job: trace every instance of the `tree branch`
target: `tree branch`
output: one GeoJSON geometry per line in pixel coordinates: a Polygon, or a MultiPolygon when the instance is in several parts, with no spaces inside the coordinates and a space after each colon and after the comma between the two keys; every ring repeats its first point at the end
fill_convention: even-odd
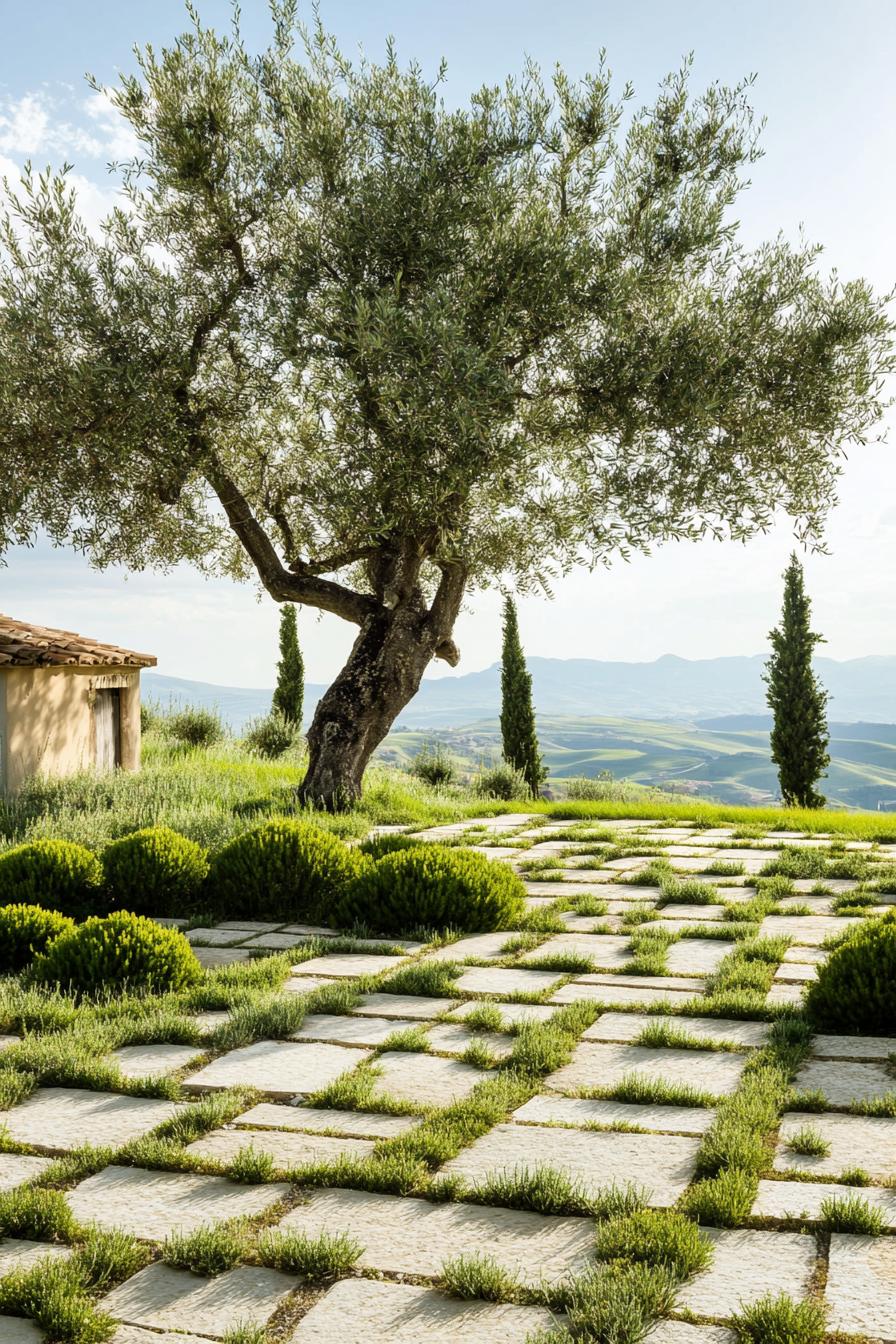
{"type": "Polygon", "coordinates": [[[204,471],[205,477],[224,509],[231,527],[254,566],[267,591],[276,601],[291,601],[310,605],[358,625],[379,610],[379,604],[371,597],[357,593],[337,583],[311,575],[291,573],[282,563],[271,541],[255,517],[248,502],[233,480],[215,460],[207,456],[204,471]]]}

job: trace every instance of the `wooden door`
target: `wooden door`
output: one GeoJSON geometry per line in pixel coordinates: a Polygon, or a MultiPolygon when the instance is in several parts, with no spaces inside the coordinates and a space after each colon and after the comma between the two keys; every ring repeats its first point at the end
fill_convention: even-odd
{"type": "Polygon", "coordinates": [[[98,769],[103,770],[113,769],[121,764],[120,717],[120,689],[115,689],[97,690],[94,709],[96,740],[96,764],[98,769]]]}

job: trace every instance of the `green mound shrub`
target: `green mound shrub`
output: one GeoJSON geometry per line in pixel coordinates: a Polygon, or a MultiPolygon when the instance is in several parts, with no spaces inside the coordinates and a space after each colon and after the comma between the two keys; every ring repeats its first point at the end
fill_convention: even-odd
{"type": "Polygon", "coordinates": [[[221,917],[328,922],[332,903],[371,860],[329,833],[304,822],[276,817],[238,836],[212,858],[206,889],[208,901],[221,917]]]}
{"type": "Polygon", "coordinates": [[[208,854],[200,845],[167,827],[159,826],[139,830],[110,843],[102,854],[106,910],[125,909],[138,913],[158,916],[179,915],[195,904],[208,872],[208,854]]]}
{"type": "Polygon", "coordinates": [[[474,790],[477,796],[505,801],[511,801],[517,799],[527,799],[532,795],[524,773],[507,763],[499,763],[483,771],[475,781],[474,790]]]}
{"type": "Polygon", "coordinates": [[[298,736],[295,724],[278,711],[274,710],[265,716],[251,721],[244,735],[244,743],[250,750],[267,759],[275,759],[281,756],[292,747],[298,736]]]}
{"type": "Polygon", "coordinates": [[[166,717],[167,731],[174,740],[190,747],[209,747],[224,738],[224,728],[219,714],[212,710],[194,706],[185,708],[166,717]]]}
{"type": "Polygon", "coordinates": [[[71,930],[60,935],[33,961],[28,977],[31,983],[58,986],[88,995],[104,990],[117,990],[165,992],[175,991],[196,983],[201,977],[201,969],[187,939],[178,931],[162,927],[151,919],[124,911],[117,911],[105,917],[93,917],[71,930]]]}
{"type": "Polygon", "coordinates": [[[457,772],[455,762],[446,746],[437,741],[423,746],[414,757],[410,767],[411,773],[431,786],[436,788],[448,785],[454,782],[457,772]]]}
{"type": "Polygon", "coordinates": [[[78,844],[63,840],[41,839],[20,845],[0,855],[0,904],[16,903],[33,904],[71,914],[95,912],[100,895],[102,871],[99,861],[93,852],[78,844]]]}
{"type": "Polygon", "coordinates": [[[893,1035],[896,1022],[896,912],[855,927],[831,953],[827,962],[818,968],[818,979],[810,985],[805,1002],[806,1013],[817,1028],[827,1031],[876,1035],[893,1035]]]}
{"type": "Polygon", "coordinates": [[[0,973],[16,973],[28,965],[34,956],[45,951],[50,942],[58,936],[75,928],[74,920],[56,911],[44,909],[37,905],[23,904],[14,904],[0,907],[0,973]]]}
{"type": "Polygon", "coordinates": [[[466,850],[429,844],[423,844],[386,855],[361,874],[335,902],[331,916],[337,927],[347,928],[362,924],[377,934],[400,935],[419,928],[469,932],[511,928],[524,912],[525,886],[508,867],[466,850]]]}

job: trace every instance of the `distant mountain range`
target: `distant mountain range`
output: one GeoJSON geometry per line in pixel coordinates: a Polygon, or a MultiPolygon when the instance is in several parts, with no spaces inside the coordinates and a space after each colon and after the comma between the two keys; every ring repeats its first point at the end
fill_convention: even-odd
{"type": "MultiPolygon", "coordinates": [[[[667,654],[652,662],[617,662],[583,659],[529,658],[536,709],[539,715],[598,716],[690,722],[728,716],[763,716],[762,721],[748,724],[754,730],[767,724],[762,672],[765,655],[693,660],[667,654]]],[[[843,661],[817,658],[816,669],[831,696],[829,716],[839,722],[896,723],[896,656],[871,656],[843,661]]],[[[401,715],[399,727],[445,729],[496,717],[500,706],[499,669],[498,665],[458,676],[425,679],[418,694],[401,715]]],[[[271,700],[271,689],[236,688],[143,672],[144,695],[161,703],[195,703],[216,707],[232,728],[240,730],[248,719],[268,712],[271,700]]],[[[309,683],[306,689],[306,714],[310,715],[326,686],[309,683]]]]}

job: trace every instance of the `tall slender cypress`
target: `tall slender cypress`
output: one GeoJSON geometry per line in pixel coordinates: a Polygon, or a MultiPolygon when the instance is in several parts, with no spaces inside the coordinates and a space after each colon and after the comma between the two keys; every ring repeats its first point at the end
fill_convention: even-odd
{"type": "Polygon", "coordinates": [[[532,680],[527,668],[520,640],[516,609],[511,597],[507,597],[504,604],[501,679],[502,705],[500,719],[504,759],[523,774],[533,796],[537,796],[547,771],[543,765],[539,749],[532,698],[532,680]]]}
{"type": "Polygon", "coordinates": [[[296,610],[292,603],[283,604],[280,618],[279,641],[280,657],[277,667],[277,683],[273,697],[273,709],[279,713],[300,732],[302,723],[305,677],[303,660],[298,640],[296,610]]]}
{"type": "Polygon", "coordinates": [[[784,596],[780,626],[770,632],[772,651],[763,676],[767,684],[767,700],[774,718],[770,741],[772,759],[777,766],[782,800],[786,806],[816,808],[824,806],[825,798],[816,791],[816,783],[825,772],[830,760],[827,748],[829,741],[826,708],[828,695],[813,671],[812,658],[815,645],[824,641],[822,636],[812,631],[810,623],[810,601],[805,592],[802,567],[794,553],[784,574],[784,596]]]}

